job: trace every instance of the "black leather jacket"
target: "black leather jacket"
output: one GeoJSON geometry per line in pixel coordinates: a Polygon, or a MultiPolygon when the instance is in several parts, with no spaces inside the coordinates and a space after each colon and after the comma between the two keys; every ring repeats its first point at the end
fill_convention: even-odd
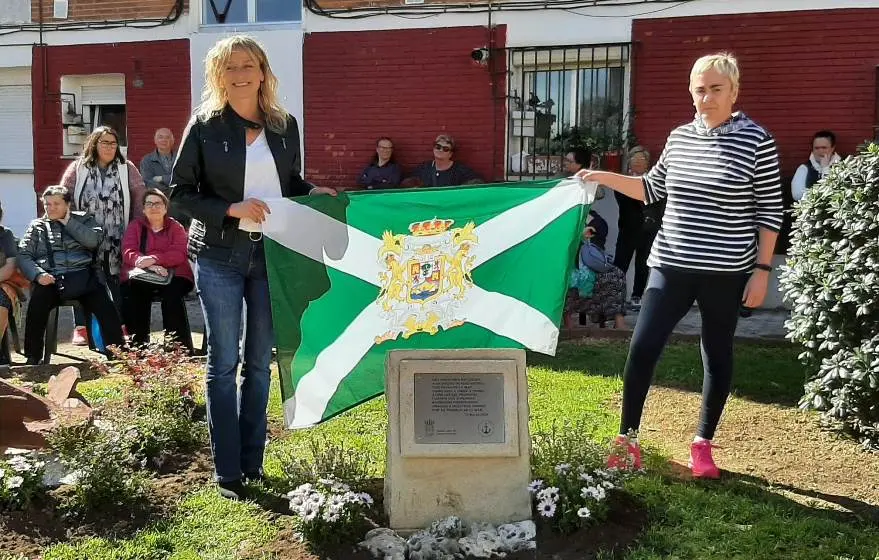
{"type": "Polygon", "coordinates": [[[82,212],[72,211],[66,227],[60,221],[50,220],[46,216],[32,220],[19,244],[18,265],[25,277],[32,281],[45,272],[54,275],[87,269],[94,266],[94,253],[103,238],[104,232],[92,215],[82,212]],[[50,267],[48,255],[50,249],[46,242],[47,237],[51,246],[55,268],[50,267]],[[50,231],[46,231],[47,223],[50,231]]]}
{"type": "MultiPolygon", "coordinates": [[[[225,215],[230,205],[243,200],[246,157],[246,129],[259,126],[238,115],[228,106],[205,120],[194,117],[184,132],[172,174],[171,199],[174,206],[193,218],[189,234],[190,252],[218,260],[228,260],[234,246],[246,242],[247,232],[238,229],[239,220],[225,215]]],[[[266,139],[274,158],[280,182],[282,197],[307,195],[312,186],[301,178],[300,139],[298,125],[294,117],[288,115],[288,126],[282,135],[265,128],[266,139]]]]}

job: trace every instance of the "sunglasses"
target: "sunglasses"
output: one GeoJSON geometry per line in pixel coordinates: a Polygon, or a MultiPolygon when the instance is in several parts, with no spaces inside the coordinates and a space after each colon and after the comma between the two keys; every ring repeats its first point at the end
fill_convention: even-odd
{"type": "Polygon", "coordinates": [[[164,202],[160,201],[148,201],[144,202],[144,207],[150,208],[151,207],[164,207],[164,202]]]}
{"type": "Polygon", "coordinates": [[[435,149],[433,150],[439,150],[445,152],[450,152],[452,148],[451,147],[451,146],[439,144],[440,143],[436,143],[433,148],[435,149]]]}

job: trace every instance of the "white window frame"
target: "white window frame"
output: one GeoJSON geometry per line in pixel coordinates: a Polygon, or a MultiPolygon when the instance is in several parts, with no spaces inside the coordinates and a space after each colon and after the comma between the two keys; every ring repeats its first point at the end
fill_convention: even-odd
{"type": "MultiPolygon", "coordinates": [[[[258,26],[266,26],[270,27],[279,26],[288,26],[291,24],[302,24],[303,16],[304,5],[300,5],[300,18],[297,20],[273,21],[261,22],[256,20],[257,14],[257,0],[247,0],[247,22],[213,23],[205,21],[205,10],[210,9],[210,0],[201,0],[200,17],[200,26],[213,29],[222,29],[233,28],[247,25],[249,29],[258,26]]],[[[219,3],[224,4],[226,0],[215,0],[215,4],[219,3]]],[[[291,2],[302,1],[300,0],[288,0],[291,2]]]]}
{"type": "MultiPolygon", "coordinates": [[[[576,106],[579,102],[581,82],[579,72],[583,70],[606,68],[620,68],[622,72],[622,124],[624,132],[629,126],[630,83],[631,75],[631,46],[623,44],[615,44],[607,45],[588,45],[536,47],[537,53],[535,59],[528,55],[520,59],[508,56],[508,88],[511,90],[523,82],[523,78],[527,73],[538,72],[572,71],[577,78],[565,85],[567,101],[566,113],[572,118],[577,114],[576,106]],[[592,55],[588,58],[578,59],[575,53],[579,49],[592,55]],[[594,46],[599,52],[591,50],[594,46]]],[[[517,114],[523,118],[526,114],[527,108],[518,109],[514,107],[512,99],[508,99],[507,109],[508,113],[505,138],[505,175],[508,180],[529,180],[545,176],[543,174],[519,168],[516,164],[525,165],[525,160],[515,161],[517,154],[527,151],[524,144],[527,134],[517,134],[515,130],[524,130],[535,125],[534,120],[516,119],[517,114]]],[[[561,165],[561,157],[542,154],[530,154],[541,160],[546,160],[546,166],[561,165]]],[[[559,119],[552,123],[551,137],[563,130],[559,119]]],[[[526,102],[529,95],[528,91],[516,92],[521,102],[526,102]]],[[[535,92],[542,96],[543,91],[535,92]]]]}

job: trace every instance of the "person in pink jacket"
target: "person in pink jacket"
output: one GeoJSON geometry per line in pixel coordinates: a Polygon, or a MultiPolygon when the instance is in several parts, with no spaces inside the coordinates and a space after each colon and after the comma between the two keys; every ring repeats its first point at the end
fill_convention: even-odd
{"type": "Polygon", "coordinates": [[[122,243],[122,268],[121,277],[126,323],[131,331],[133,344],[145,344],[149,342],[151,313],[151,304],[155,297],[161,297],[163,326],[167,336],[171,335],[192,352],[192,340],[186,314],[184,298],[193,288],[194,280],[187,253],[187,232],[179,222],[168,216],[169,198],[157,188],[148,189],[143,198],[144,215],[134,220],[127,228],[122,243]]]}

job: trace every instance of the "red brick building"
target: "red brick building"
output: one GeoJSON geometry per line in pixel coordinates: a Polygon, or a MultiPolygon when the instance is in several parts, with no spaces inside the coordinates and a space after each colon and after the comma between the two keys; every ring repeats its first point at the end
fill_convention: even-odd
{"type": "Polygon", "coordinates": [[[189,41],[184,39],[161,41],[40,47],[33,47],[32,74],[35,176],[35,190],[39,192],[48,185],[57,183],[69,162],[78,152],[74,146],[83,139],[76,125],[84,120],[87,124],[94,114],[100,120],[99,110],[108,115],[112,109],[115,119],[122,113],[127,134],[127,154],[137,165],[144,155],[154,148],[153,137],[156,128],[169,127],[178,139],[191,113],[189,41]]]}
{"type": "Polygon", "coordinates": [[[658,155],[671,128],[689,119],[693,111],[686,88],[689,70],[694,60],[703,54],[723,50],[733,52],[739,59],[742,75],[738,106],[775,135],[780,151],[783,176],[790,178],[798,165],[808,159],[812,134],[818,130],[829,129],[837,133],[839,153],[850,154],[865,140],[874,138],[877,124],[877,84],[879,80],[879,43],[873,39],[879,26],[879,9],[839,9],[634,20],[632,35],[634,45],[632,93],[635,133],[639,141],[658,155]]]}
{"type": "Polygon", "coordinates": [[[491,37],[485,27],[412,29],[366,32],[313,33],[305,36],[303,71],[305,115],[304,125],[306,176],[317,184],[340,187],[354,187],[358,175],[374,154],[375,140],[382,135],[394,140],[396,160],[407,170],[432,158],[432,144],[437,134],[446,133],[454,136],[458,145],[457,159],[471,167],[486,179],[503,178],[506,114],[504,97],[506,93],[505,60],[502,56],[485,64],[476,63],[470,56],[472,50],[490,45],[502,50],[505,45],[505,26],[495,27],[491,37]]]}

